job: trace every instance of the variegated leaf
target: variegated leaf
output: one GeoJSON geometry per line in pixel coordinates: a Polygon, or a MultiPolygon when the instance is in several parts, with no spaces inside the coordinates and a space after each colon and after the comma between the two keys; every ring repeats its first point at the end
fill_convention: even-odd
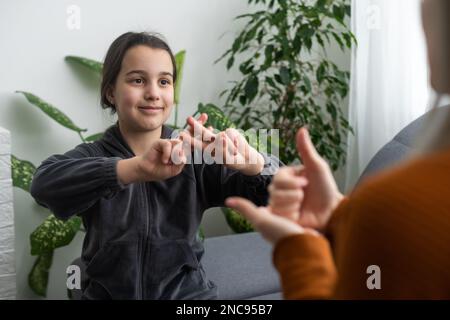
{"type": "Polygon", "coordinates": [[[13,186],[20,188],[27,192],[30,192],[31,181],[36,170],[35,166],[31,162],[24,160],[19,159],[13,155],[11,155],[11,166],[12,174],[13,186]]]}
{"type": "Polygon", "coordinates": [[[179,52],[175,55],[176,66],[177,70],[177,80],[175,86],[175,95],[174,99],[176,104],[180,103],[179,102],[180,94],[181,82],[183,74],[183,68],[185,59],[186,51],[184,50],[179,52]]]}
{"type": "Polygon", "coordinates": [[[210,103],[205,105],[201,103],[198,106],[198,113],[204,113],[208,114],[208,120],[205,125],[206,127],[211,126],[216,129],[220,131],[224,131],[228,128],[236,128],[235,124],[226,117],[222,110],[213,104],[210,103]]]}
{"type": "Polygon", "coordinates": [[[32,255],[40,255],[46,252],[50,252],[59,247],[65,246],[69,244],[79,230],[81,225],[81,217],[76,216],[66,221],[59,220],[51,213],[41,225],[37,227],[30,236],[31,252],[32,255]]]}
{"type": "Polygon", "coordinates": [[[42,254],[37,257],[32,269],[28,276],[28,283],[31,289],[37,294],[42,297],[46,297],[48,282],[49,274],[49,270],[52,264],[53,254],[53,250],[42,254]]]}
{"type": "Polygon", "coordinates": [[[84,132],[88,129],[82,129],[75,125],[70,118],[58,109],[40,98],[28,92],[16,91],[18,93],[22,93],[27,99],[30,103],[36,106],[40,109],[47,115],[60,124],[65,127],[74,131],[79,132],[84,132]]]}
{"type": "Polygon", "coordinates": [[[103,137],[104,133],[105,132],[100,132],[102,133],[98,133],[90,136],[86,138],[85,139],[86,142],[93,142],[99,140],[103,137]]]}
{"type": "Polygon", "coordinates": [[[103,64],[97,61],[90,59],[82,57],[76,56],[66,56],[65,59],[66,61],[73,62],[77,63],[100,75],[102,74],[103,66],[103,64]]]}

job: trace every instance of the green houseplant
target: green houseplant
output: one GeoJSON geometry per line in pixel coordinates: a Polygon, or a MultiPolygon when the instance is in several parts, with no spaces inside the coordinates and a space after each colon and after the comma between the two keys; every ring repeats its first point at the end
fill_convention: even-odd
{"type": "Polygon", "coordinates": [[[345,163],[345,137],[352,129],[344,116],[341,106],[349,91],[349,72],[343,71],[327,56],[327,45],[337,44],[344,52],[352,47],[356,40],[346,23],[346,18],[350,16],[351,10],[348,0],[248,0],[249,5],[255,5],[261,10],[241,15],[235,19],[246,19],[246,24],[235,39],[231,47],[218,61],[225,59],[228,70],[238,63],[241,79],[233,83],[232,87],[222,93],[226,98],[224,109],[229,117],[243,130],[250,128],[270,128],[279,129],[280,143],[280,158],[285,163],[292,163],[297,157],[294,140],[295,128],[307,125],[313,140],[319,152],[335,170],[345,163]]]}
{"type": "MultiPolygon", "coordinates": [[[[221,93],[227,97],[223,108],[228,116],[243,130],[251,128],[273,128],[279,130],[279,150],[281,160],[288,165],[298,158],[295,146],[295,129],[307,124],[313,141],[319,152],[335,171],[345,163],[345,138],[348,132],[354,133],[340,108],[349,91],[349,72],[343,71],[327,56],[327,45],[337,44],[343,52],[350,48],[357,42],[346,23],[346,18],[351,16],[351,8],[348,0],[248,0],[248,4],[258,6],[258,11],[238,16],[237,20],[246,19],[246,23],[235,39],[231,47],[216,62],[226,60],[227,70],[238,64],[242,79],[233,82],[233,86],[221,93]]],[[[228,222],[235,232],[253,232],[252,226],[234,210],[222,208],[228,222]]]]}

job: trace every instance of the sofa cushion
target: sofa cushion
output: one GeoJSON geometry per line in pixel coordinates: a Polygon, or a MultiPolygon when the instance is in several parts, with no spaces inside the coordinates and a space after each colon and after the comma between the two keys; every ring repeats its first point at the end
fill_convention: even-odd
{"type": "MultiPolygon", "coordinates": [[[[414,145],[416,142],[417,135],[420,134],[428,116],[428,112],[411,123],[399,132],[394,138],[378,151],[378,152],[371,160],[363,172],[358,182],[359,183],[368,176],[373,174],[383,169],[385,169],[405,159],[414,149],[414,145]]],[[[449,112],[450,106],[445,106],[437,109],[438,114],[446,115],[449,112]]]]}
{"type": "Polygon", "coordinates": [[[253,297],[247,300],[283,300],[283,297],[281,292],[276,292],[278,293],[274,293],[261,296],[253,297]]]}
{"type": "Polygon", "coordinates": [[[275,293],[279,293],[281,289],[278,275],[272,263],[272,246],[262,238],[259,233],[246,233],[206,239],[205,244],[205,254],[202,260],[207,277],[218,286],[219,299],[247,299],[255,297],[261,297],[275,293]]]}

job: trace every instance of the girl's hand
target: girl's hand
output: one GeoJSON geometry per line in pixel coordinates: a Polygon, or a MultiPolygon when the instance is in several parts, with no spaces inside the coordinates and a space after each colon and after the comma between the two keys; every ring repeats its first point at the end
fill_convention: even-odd
{"type": "Polygon", "coordinates": [[[202,125],[206,122],[207,114],[202,114],[199,120],[205,120],[201,122],[190,117],[186,120],[190,128],[190,136],[185,132],[180,135],[184,141],[188,141],[194,148],[203,150],[204,157],[213,159],[217,163],[222,164],[229,168],[237,170],[248,176],[252,176],[260,174],[264,167],[264,157],[248,144],[244,136],[242,136],[238,130],[230,128],[222,132],[215,134],[211,128],[206,128],[202,125]]]}
{"type": "Polygon", "coordinates": [[[324,159],[320,157],[313,145],[307,130],[302,127],[297,134],[297,148],[303,162],[303,166],[281,168],[275,177],[272,183],[269,187],[270,197],[269,203],[272,211],[281,216],[289,218],[303,227],[315,229],[319,231],[323,231],[328,223],[332,213],[344,196],[339,191],[330,168],[324,159]]]}
{"type": "Polygon", "coordinates": [[[229,198],[225,201],[227,206],[240,212],[253,226],[257,230],[261,233],[263,237],[274,245],[283,238],[294,235],[305,234],[311,234],[316,236],[320,235],[315,230],[304,228],[295,222],[287,218],[272,213],[269,208],[263,207],[258,208],[251,202],[245,199],[235,197],[237,198],[229,198]]]}
{"type": "Polygon", "coordinates": [[[142,155],[130,159],[118,161],[117,170],[119,179],[123,184],[127,184],[135,182],[156,181],[161,181],[175,176],[182,172],[187,160],[184,150],[182,141],[177,139],[173,140],[159,139],[151,146],[149,150],[142,155]]]}

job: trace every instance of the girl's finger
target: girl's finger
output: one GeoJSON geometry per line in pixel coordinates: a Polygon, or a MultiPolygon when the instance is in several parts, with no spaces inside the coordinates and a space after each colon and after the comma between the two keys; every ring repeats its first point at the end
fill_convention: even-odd
{"type": "MultiPolygon", "coordinates": [[[[208,118],[208,115],[206,113],[202,113],[198,118],[197,121],[202,125],[203,125],[207,122],[208,118]]],[[[194,135],[193,128],[194,127],[189,126],[188,130],[191,135],[194,135]]]]}
{"type": "Polygon", "coordinates": [[[197,121],[203,125],[207,122],[208,118],[208,114],[204,113],[203,112],[197,120],[197,121]]]}
{"type": "Polygon", "coordinates": [[[237,154],[237,150],[233,142],[230,138],[225,132],[221,132],[219,135],[220,137],[221,143],[223,150],[224,160],[225,164],[238,164],[238,158],[236,158],[237,154]]]}
{"type": "Polygon", "coordinates": [[[192,136],[203,141],[214,141],[216,137],[215,134],[203,126],[203,124],[199,122],[195,119],[192,117],[188,117],[187,122],[188,124],[191,128],[190,132],[192,136]]]}
{"type": "Polygon", "coordinates": [[[229,128],[224,131],[232,144],[233,148],[233,155],[237,155],[240,150],[238,149],[242,149],[246,147],[243,145],[241,145],[240,141],[245,141],[245,139],[238,139],[240,138],[240,134],[237,130],[232,128],[229,128]]]}
{"type": "Polygon", "coordinates": [[[180,141],[180,140],[176,140],[178,141],[177,143],[173,145],[171,152],[171,163],[178,165],[185,164],[185,162],[183,162],[183,157],[184,159],[186,158],[185,156],[183,142],[180,141]]]}
{"type": "Polygon", "coordinates": [[[192,136],[186,132],[182,132],[179,138],[185,143],[190,145],[192,150],[196,149],[197,150],[204,150],[209,143],[204,142],[197,138],[192,136]]]}
{"type": "Polygon", "coordinates": [[[172,143],[170,141],[166,140],[159,140],[156,142],[155,149],[159,151],[161,155],[161,160],[163,164],[168,164],[170,159],[172,147],[172,143]]]}
{"type": "Polygon", "coordinates": [[[187,157],[183,154],[185,153],[181,153],[179,157],[179,163],[176,165],[183,166],[187,163],[187,157]]]}

